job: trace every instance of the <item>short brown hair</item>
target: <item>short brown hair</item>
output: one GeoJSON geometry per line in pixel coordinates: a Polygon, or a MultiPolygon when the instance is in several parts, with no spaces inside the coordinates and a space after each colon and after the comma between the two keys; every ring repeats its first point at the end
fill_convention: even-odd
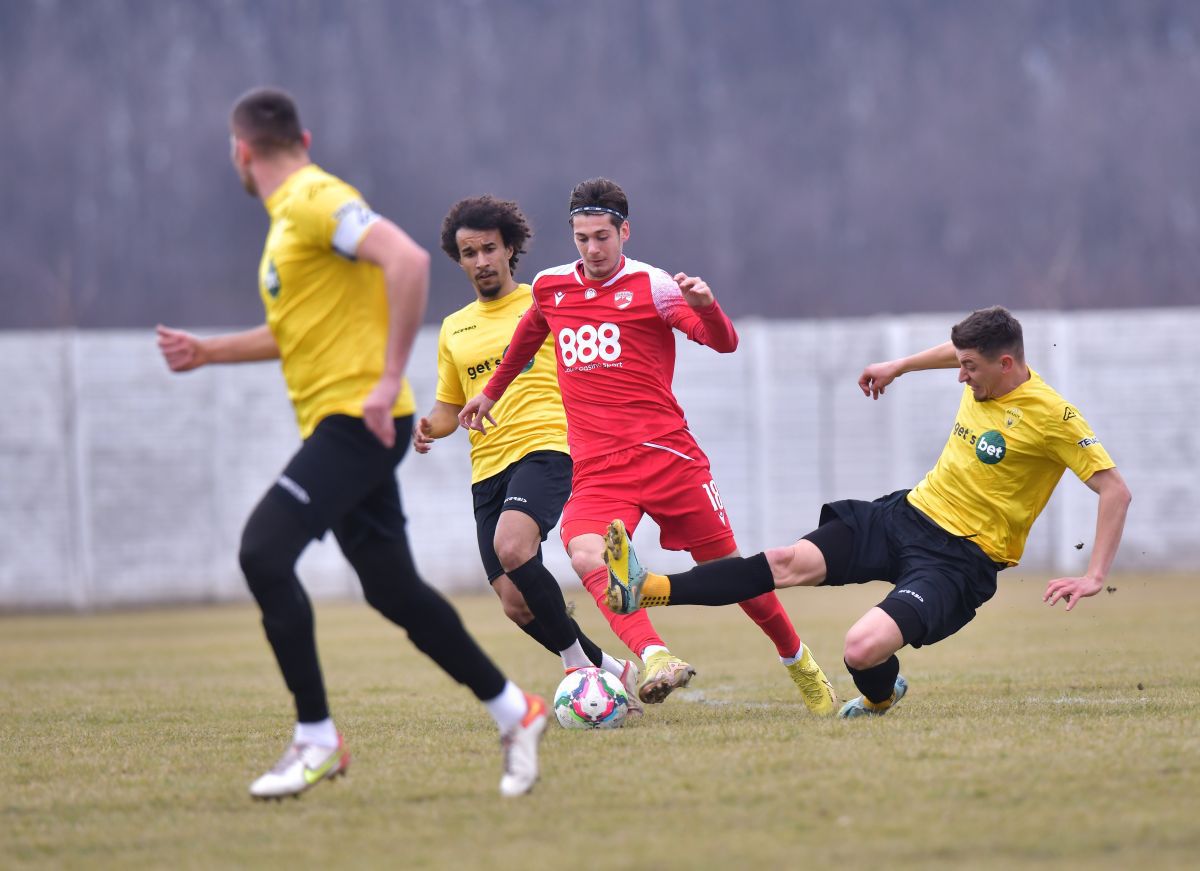
{"type": "Polygon", "coordinates": [[[957,350],[975,349],[989,359],[995,359],[1003,353],[1008,353],[1020,362],[1024,359],[1022,324],[1003,306],[995,306],[975,311],[951,329],[951,341],[957,350]]]}
{"type": "Polygon", "coordinates": [[[441,248],[453,261],[460,262],[460,257],[456,237],[457,231],[464,227],[476,230],[498,230],[506,247],[511,248],[512,252],[509,261],[510,270],[515,274],[516,266],[520,255],[525,252],[525,244],[532,235],[532,231],[518,204],[513,201],[500,200],[488,195],[464,199],[453,205],[443,221],[441,232],[441,248]]]}
{"type": "Polygon", "coordinates": [[[291,151],[304,146],[303,132],[295,102],[291,95],[281,89],[265,87],[249,90],[235,104],[231,114],[231,122],[235,135],[249,143],[252,149],[261,154],[270,154],[282,151],[291,151]]]}
{"type": "Polygon", "coordinates": [[[575,211],[595,209],[599,213],[607,214],[614,226],[619,228],[629,215],[628,199],[622,188],[615,182],[609,179],[600,177],[586,180],[576,185],[571,194],[569,205],[572,222],[575,211]]]}

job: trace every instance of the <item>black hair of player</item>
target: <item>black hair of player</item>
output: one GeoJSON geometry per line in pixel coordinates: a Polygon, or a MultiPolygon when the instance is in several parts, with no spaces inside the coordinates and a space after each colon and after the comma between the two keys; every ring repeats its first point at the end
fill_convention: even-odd
{"type": "Polygon", "coordinates": [[[529,223],[516,202],[497,199],[488,194],[478,197],[463,199],[454,204],[444,219],[441,230],[441,249],[457,263],[460,258],[456,235],[458,230],[465,227],[476,230],[498,230],[505,245],[513,251],[509,259],[510,272],[515,275],[519,256],[524,253],[526,244],[533,234],[529,223]]]}
{"type": "Polygon", "coordinates": [[[954,326],[951,331],[951,341],[957,350],[975,349],[989,360],[994,360],[1003,354],[1009,354],[1020,363],[1024,361],[1023,332],[1020,322],[1007,310],[999,305],[972,312],[969,316],[954,326]]]}
{"type": "Polygon", "coordinates": [[[267,155],[304,148],[304,137],[295,100],[286,92],[277,88],[261,87],[250,90],[237,100],[231,114],[231,124],[235,135],[247,142],[256,153],[267,155]]]}
{"type": "MultiPolygon", "coordinates": [[[[598,177],[579,182],[572,191],[569,204],[569,211],[573,212],[577,209],[591,207],[616,211],[627,220],[629,212],[628,200],[624,191],[616,182],[606,178],[598,177]]],[[[624,220],[608,212],[608,216],[614,227],[619,229],[624,220]]]]}

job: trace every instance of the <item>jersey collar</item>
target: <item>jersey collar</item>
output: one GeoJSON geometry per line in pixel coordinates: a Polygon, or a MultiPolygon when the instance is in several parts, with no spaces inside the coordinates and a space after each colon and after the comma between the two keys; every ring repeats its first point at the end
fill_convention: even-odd
{"type": "Polygon", "coordinates": [[[582,287],[606,288],[614,284],[626,273],[628,260],[623,254],[617,269],[606,279],[602,281],[588,278],[583,269],[583,259],[578,260],[575,265],[574,274],[577,281],[582,287]]]}
{"type": "Polygon", "coordinates": [[[309,163],[295,171],[286,178],[264,203],[266,210],[273,217],[291,195],[292,190],[299,184],[302,179],[312,171],[318,169],[315,163],[309,163]]]}

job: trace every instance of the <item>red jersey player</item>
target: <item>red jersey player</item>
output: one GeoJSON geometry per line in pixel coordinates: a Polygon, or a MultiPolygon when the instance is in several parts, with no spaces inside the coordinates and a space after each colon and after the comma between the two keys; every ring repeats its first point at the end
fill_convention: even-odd
{"type": "MultiPolygon", "coordinates": [[[[663,548],[688,551],[697,564],[739,554],[708,460],[690,432],[671,387],[675,360],[674,329],[724,354],[737,349],[737,333],[703,279],[681,273],[674,275],[622,255],[630,233],[627,198],[619,186],[608,179],[593,179],[577,184],[570,199],[570,220],[580,260],[541,272],[533,281],[533,302],[518,326],[501,363],[480,395],[467,402],[458,418],[464,426],[483,432],[490,410],[552,332],[557,350],[558,378],[567,418],[569,447],[574,463],[572,494],[562,513],[561,534],[574,568],[621,640],[646,663],[646,672],[638,694],[647,703],[661,702],[672,690],[686,685],[696,670],[671,654],[649,621],[637,621],[645,612],[618,616],[606,607],[605,531],[615,517],[632,533],[645,513],[659,523],[663,548]]],[[[812,712],[832,715],[837,703],[828,680],[800,640],[774,592],[740,604],[771,639],[812,712]]]]}

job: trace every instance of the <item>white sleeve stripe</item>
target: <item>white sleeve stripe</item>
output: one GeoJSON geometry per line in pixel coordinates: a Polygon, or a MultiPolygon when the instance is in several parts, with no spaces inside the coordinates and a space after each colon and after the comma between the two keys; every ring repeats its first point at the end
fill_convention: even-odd
{"type": "Polygon", "coordinates": [[[381,217],[362,202],[355,200],[345,204],[335,212],[334,218],[337,223],[332,240],[332,248],[347,258],[354,258],[359,244],[364,234],[381,217]]]}

